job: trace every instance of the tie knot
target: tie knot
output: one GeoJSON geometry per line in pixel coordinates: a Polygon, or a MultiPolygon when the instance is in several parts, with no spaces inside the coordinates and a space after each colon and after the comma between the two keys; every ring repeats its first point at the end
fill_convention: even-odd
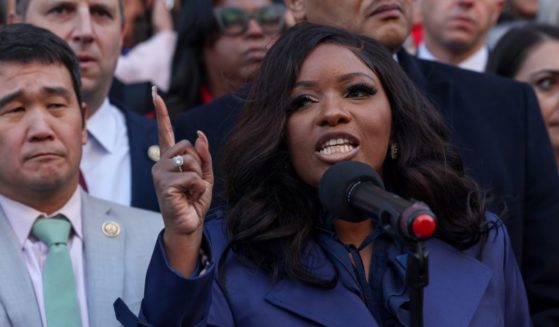
{"type": "Polygon", "coordinates": [[[66,244],[67,243],[71,227],[70,223],[63,215],[59,215],[51,218],[40,218],[36,220],[31,231],[33,235],[50,247],[56,244],[62,243],[66,244]]]}

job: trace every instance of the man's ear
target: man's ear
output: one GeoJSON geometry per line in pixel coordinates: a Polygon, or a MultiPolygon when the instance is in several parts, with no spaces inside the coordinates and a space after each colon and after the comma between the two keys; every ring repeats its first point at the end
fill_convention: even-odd
{"type": "Polygon", "coordinates": [[[307,20],[306,17],[306,8],[305,10],[304,0],[284,0],[287,6],[291,12],[293,17],[294,17],[296,23],[302,22],[307,20]]]}
{"type": "Polygon", "coordinates": [[[10,11],[7,18],[7,23],[10,24],[18,23],[22,23],[24,22],[22,17],[14,12],[15,11],[10,11]]]}
{"type": "Polygon", "coordinates": [[[504,6],[504,0],[496,0],[497,2],[494,9],[496,9],[491,13],[492,15],[492,19],[493,25],[495,25],[503,10],[504,6]]]}

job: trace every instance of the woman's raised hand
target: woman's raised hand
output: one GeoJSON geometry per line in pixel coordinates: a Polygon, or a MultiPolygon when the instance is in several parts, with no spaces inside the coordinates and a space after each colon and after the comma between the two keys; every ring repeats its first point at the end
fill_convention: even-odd
{"type": "Polygon", "coordinates": [[[189,276],[195,268],[203,233],[203,225],[205,216],[211,204],[213,180],[212,164],[208,141],[205,135],[199,131],[197,140],[193,146],[188,140],[183,140],[175,144],[175,139],[171,123],[166,106],[162,99],[157,93],[157,89],[153,86],[152,93],[157,119],[159,142],[161,154],[160,159],[152,168],[152,174],[160,208],[165,223],[164,241],[168,257],[173,268],[189,276]]]}

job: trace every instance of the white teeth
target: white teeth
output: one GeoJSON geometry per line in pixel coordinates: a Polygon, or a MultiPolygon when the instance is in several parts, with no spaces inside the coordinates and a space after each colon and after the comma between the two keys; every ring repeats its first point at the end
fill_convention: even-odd
{"type": "Polygon", "coordinates": [[[342,144],[344,145],[337,145],[327,146],[323,147],[320,151],[321,154],[330,155],[328,154],[339,153],[346,153],[351,151],[355,148],[351,145],[347,144],[342,144]]]}
{"type": "Polygon", "coordinates": [[[332,139],[327,141],[323,146],[324,147],[330,146],[339,145],[347,143],[350,143],[350,141],[346,139],[339,138],[337,139],[332,139]]]}
{"type": "Polygon", "coordinates": [[[335,149],[340,148],[340,150],[334,152],[345,152],[349,151],[354,148],[353,147],[350,140],[342,138],[337,138],[339,139],[331,139],[325,142],[324,143],[320,149],[320,152],[322,152],[329,148],[333,148],[331,149],[337,148],[335,149]],[[343,150],[347,148],[348,148],[349,146],[349,150],[343,150]]]}

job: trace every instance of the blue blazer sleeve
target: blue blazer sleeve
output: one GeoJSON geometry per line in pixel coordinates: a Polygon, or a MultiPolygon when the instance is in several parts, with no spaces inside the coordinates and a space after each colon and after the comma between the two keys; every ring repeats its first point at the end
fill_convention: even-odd
{"type": "Polygon", "coordinates": [[[148,270],[146,278],[144,297],[140,316],[140,320],[154,326],[206,326],[210,305],[212,301],[212,288],[215,272],[215,264],[212,263],[203,275],[190,278],[186,278],[172,268],[167,259],[161,233],[158,238],[148,270]]]}

